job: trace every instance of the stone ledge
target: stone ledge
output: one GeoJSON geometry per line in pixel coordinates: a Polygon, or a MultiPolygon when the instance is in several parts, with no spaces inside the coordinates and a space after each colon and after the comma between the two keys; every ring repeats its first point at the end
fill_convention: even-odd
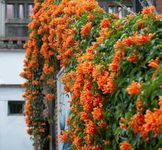
{"type": "Polygon", "coordinates": [[[26,37],[18,38],[11,38],[5,37],[7,38],[0,38],[0,47],[1,51],[3,49],[23,49],[23,45],[24,45],[27,39],[26,37]]]}
{"type": "Polygon", "coordinates": [[[0,84],[0,88],[6,88],[11,87],[16,88],[14,87],[19,88],[23,88],[22,85],[23,84],[0,84]]]}
{"type": "Polygon", "coordinates": [[[0,52],[25,52],[26,49],[14,49],[16,48],[12,49],[14,48],[6,49],[0,47],[0,52]]]}

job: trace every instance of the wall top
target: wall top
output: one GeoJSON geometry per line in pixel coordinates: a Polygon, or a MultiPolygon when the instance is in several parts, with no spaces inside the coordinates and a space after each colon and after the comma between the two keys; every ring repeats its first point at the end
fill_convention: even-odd
{"type": "Polygon", "coordinates": [[[23,49],[23,46],[27,39],[28,38],[23,37],[25,38],[0,38],[0,49],[4,51],[4,49],[9,49],[13,50],[13,48],[15,52],[15,49],[23,49]]]}

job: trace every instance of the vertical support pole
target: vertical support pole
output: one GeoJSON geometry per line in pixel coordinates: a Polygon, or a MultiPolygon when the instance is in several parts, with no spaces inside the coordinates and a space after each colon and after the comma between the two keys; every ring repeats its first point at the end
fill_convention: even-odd
{"type": "Polygon", "coordinates": [[[28,7],[28,3],[26,1],[24,4],[24,18],[27,19],[28,19],[28,10],[29,12],[28,7]]]}
{"type": "Polygon", "coordinates": [[[56,142],[55,127],[55,120],[54,116],[55,106],[55,100],[51,100],[53,101],[50,101],[50,132],[51,136],[50,143],[50,150],[56,150],[56,142]]]}
{"type": "Polygon", "coordinates": [[[18,19],[19,17],[19,8],[18,3],[15,3],[14,6],[14,15],[15,13],[14,18],[18,19]]]}

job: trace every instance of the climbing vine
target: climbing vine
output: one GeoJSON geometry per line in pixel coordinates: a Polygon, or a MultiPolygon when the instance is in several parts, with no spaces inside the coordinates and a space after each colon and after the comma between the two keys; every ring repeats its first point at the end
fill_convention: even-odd
{"type": "Polygon", "coordinates": [[[71,93],[70,108],[70,113],[67,122],[70,126],[69,130],[62,131],[61,136],[61,141],[71,143],[71,149],[91,150],[115,150],[119,149],[124,150],[138,149],[151,150],[157,150],[162,148],[162,61],[162,24],[160,20],[161,15],[155,17],[153,6],[144,8],[142,12],[136,15],[131,14],[121,20],[116,14],[108,14],[101,8],[95,0],[63,0],[60,2],[52,0],[47,0],[43,2],[35,0],[35,5],[33,11],[32,20],[29,26],[30,33],[28,42],[25,46],[26,50],[26,57],[24,61],[24,70],[21,75],[26,79],[25,85],[26,90],[24,94],[26,101],[25,114],[28,127],[28,133],[34,137],[38,137],[41,146],[48,141],[49,136],[46,131],[46,124],[49,120],[48,116],[44,118],[44,112],[46,109],[46,102],[56,99],[56,75],[60,67],[64,68],[64,74],[62,81],[65,85],[64,90],[71,93]]]}

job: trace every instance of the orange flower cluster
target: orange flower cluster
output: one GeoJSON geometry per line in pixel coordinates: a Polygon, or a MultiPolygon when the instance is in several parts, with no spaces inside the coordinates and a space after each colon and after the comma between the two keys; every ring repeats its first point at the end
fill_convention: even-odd
{"type": "Polygon", "coordinates": [[[144,125],[144,129],[146,133],[149,133],[151,131],[155,132],[154,133],[155,138],[157,135],[162,133],[162,127],[161,129],[162,121],[162,110],[160,109],[155,109],[154,112],[152,112],[149,110],[146,111],[145,120],[146,123],[144,125]]]}
{"type": "Polygon", "coordinates": [[[110,26],[110,20],[106,18],[105,18],[101,21],[100,26],[103,28],[109,28],[110,26]]]}
{"type": "Polygon", "coordinates": [[[140,99],[136,101],[136,107],[137,111],[140,111],[142,109],[143,105],[143,101],[140,99]]]}
{"type": "Polygon", "coordinates": [[[112,62],[109,66],[109,70],[113,72],[118,72],[119,70],[119,65],[120,61],[123,56],[123,51],[117,51],[114,56],[112,62]]]}
{"type": "Polygon", "coordinates": [[[100,108],[94,108],[92,114],[94,119],[99,119],[97,120],[103,119],[104,115],[103,117],[103,110],[100,108]]]}
{"type": "Polygon", "coordinates": [[[145,119],[143,114],[139,113],[137,114],[136,114],[132,117],[131,126],[132,126],[135,133],[140,133],[143,131],[143,127],[142,129],[144,123],[144,119],[145,119]]]}
{"type": "Polygon", "coordinates": [[[96,80],[99,87],[105,94],[114,92],[115,88],[115,86],[114,77],[107,71],[103,69],[102,68],[103,67],[99,65],[95,65],[93,69],[92,75],[94,79],[95,80],[96,80]],[[100,71],[101,69],[103,70],[101,71],[100,71]]]}
{"type": "Polygon", "coordinates": [[[92,85],[90,81],[87,81],[87,82],[84,86],[83,88],[86,89],[82,91],[80,97],[80,104],[84,106],[83,107],[84,111],[88,113],[92,111],[93,107],[93,103],[92,94],[91,89],[92,91],[92,85]]]}
{"type": "Polygon", "coordinates": [[[26,116],[25,121],[28,126],[31,122],[30,118],[28,117],[27,118],[26,116]]]}
{"type": "Polygon", "coordinates": [[[119,124],[120,128],[125,129],[127,129],[127,120],[126,119],[122,117],[121,119],[120,117],[120,123],[119,124]]]}
{"type": "Polygon", "coordinates": [[[153,6],[149,6],[151,7],[147,7],[143,9],[142,13],[145,14],[153,14],[155,10],[155,7],[153,6]]]}
{"type": "Polygon", "coordinates": [[[149,65],[147,66],[157,69],[159,66],[159,58],[156,58],[154,61],[153,59],[149,61],[149,65]]]}
{"type": "Polygon", "coordinates": [[[158,72],[160,64],[159,58],[158,56],[155,60],[151,59],[149,62],[148,66],[155,69],[155,71],[152,75],[152,78],[150,79],[154,80],[158,72]]]}
{"type": "Polygon", "coordinates": [[[159,104],[161,110],[162,108],[162,96],[159,96],[159,104]]]}
{"type": "MultiPolygon", "coordinates": [[[[115,52],[112,63],[110,64],[109,68],[110,70],[115,72],[119,71],[119,65],[120,61],[124,56],[125,50],[128,46],[135,45],[142,45],[146,43],[151,40],[154,36],[156,34],[152,34],[144,35],[146,34],[138,35],[136,34],[138,33],[135,33],[130,37],[123,38],[120,42],[120,40],[116,42],[115,46],[114,46],[116,51],[115,52]]],[[[132,53],[133,54],[126,59],[131,62],[136,62],[138,60],[139,56],[139,52],[137,51],[136,51],[132,53]]]]}
{"type": "Polygon", "coordinates": [[[131,56],[127,57],[127,60],[130,62],[137,62],[137,61],[139,57],[139,52],[136,51],[132,53],[131,56]]]}
{"type": "Polygon", "coordinates": [[[138,95],[140,93],[141,89],[141,83],[138,83],[134,81],[133,80],[130,86],[128,86],[127,90],[130,95],[134,94],[138,95]]]}
{"type": "Polygon", "coordinates": [[[81,138],[77,136],[75,137],[74,138],[73,144],[76,146],[77,149],[80,145],[81,143],[81,138]]]}
{"type": "Polygon", "coordinates": [[[64,91],[66,92],[70,92],[72,88],[74,83],[74,79],[76,78],[76,75],[74,71],[71,71],[67,73],[62,77],[62,81],[64,84],[64,91]]]}
{"type": "Polygon", "coordinates": [[[132,148],[130,144],[126,141],[125,141],[121,143],[120,146],[120,150],[132,150],[132,148]]]}
{"type": "Polygon", "coordinates": [[[81,34],[83,37],[87,37],[90,33],[92,27],[92,23],[90,22],[88,23],[82,28],[81,29],[81,34]]]}
{"type": "Polygon", "coordinates": [[[86,133],[90,135],[95,135],[97,131],[95,123],[91,121],[89,121],[88,123],[87,121],[86,128],[86,133]]]}
{"type": "Polygon", "coordinates": [[[48,101],[53,100],[54,96],[54,94],[49,94],[51,93],[47,94],[46,98],[47,98],[48,101]]]}
{"type": "Polygon", "coordinates": [[[132,127],[134,132],[136,133],[140,133],[141,135],[144,139],[145,140],[149,140],[148,133],[151,131],[153,131],[154,135],[154,137],[157,137],[157,135],[162,133],[162,127],[161,129],[162,121],[162,99],[160,95],[159,99],[159,103],[160,107],[159,109],[154,109],[154,112],[153,112],[149,110],[147,110],[145,115],[144,115],[140,113],[134,115],[130,124],[132,127]]]}
{"type": "Polygon", "coordinates": [[[105,94],[114,92],[115,88],[115,86],[114,79],[110,76],[109,76],[108,72],[104,72],[104,73],[98,76],[97,81],[97,82],[99,86],[105,94]]]}
{"type": "MultiPolygon", "coordinates": [[[[35,5],[33,11],[32,20],[29,26],[31,32],[27,43],[25,47],[27,50],[24,62],[24,71],[21,75],[28,81],[23,85],[27,88],[24,94],[27,100],[25,107],[26,122],[29,128],[28,132],[34,136],[45,137],[45,121],[43,117],[44,99],[49,100],[55,99],[55,90],[56,86],[55,77],[60,68],[59,65],[65,69],[65,73],[62,79],[65,86],[64,90],[71,93],[70,108],[70,115],[66,122],[70,125],[69,131],[62,131],[61,140],[63,142],[71,142],[75,149],[88,150],[100,150],[104,147],[108,147],[111,142],[105,134],[104,131],[109,132],[109,127],[111,133],[112,127],[108,124],[112,122],[109,118],[112,115],[107,106],[113,102],[113,99],[109,98],[114,96],[116,90],[118,90],[118,83],[115,83],[116,78],[118,78],[121,72],[120,68],[121,62],[124,60],[131,62],[134,66],[140,58],[141,54],[137,49],[147,43],[153,38],[155,34],[147,32],[135,32],[121,38],[115,39],[111,34],[118,34],[116,31],[120,32],[125,25],[113,14],[107,15],[104,13],[95,0],[62,0],[59,5],[54,3],[54,0],[47,0],[42,2],[35,0],[35,5]],[[125,59],[125,55],[129,48],[134,46],[138,48],[128,54],[131,54],[125,59]],[[114,42],[111,48],[111,56],[105,55],[103,54],[109,54],[109,46],[112,36],[114,42]],[[84,18],[82,23],[77,24],[81,19],[83,14],[84,18]],[[105,48],[102,52],[99,51],[100,46],[105,48]],[[102,59],[106,59],[105,63],[102,59]],[[41,118],[33,118],[36,116],[41,118]],[[40,119],[41,121],[36,121],[40,119]]],[[[146,138],[149,131],[153,131],[156,137],[161,131],[161,113],[162,101],[160,97],[159,103],[160,109],[153,110],[154,112],[148,110],[144,116],[142,113],[143,101],[140,100],[136,101],[136,106],[138,113],[134,115],[130,123],[135,133],[139,133],[146,138]]],[[[130,95],[140,95],[142,88],[140,83],[134,82],[126,89],[130,95]]],[[[120,150],[131,150],[132,148],[130,144],[125,141],[120,144],[120,150]]],[[[157,69],[160,64],[158,60],[150,60],[149,66],[157,69]]],[[[122,118],[119,125],[123,128],[127,130],[129,125],[127,120],[122,118]]],[[[149,18],[146,14],[152,14],[153,8],[149,7],[144,10],[143,14],[146,20],[149,18]]],[[[126,22],[136,16],[130,16],[122,22],[126,22]]],[[[118,95],[115,101],[115,106],[118,100],[118,95]]],[[[139,20],[139,26],[142,21],[139,20]]]]}
{"type": "Polygon", "coordinates": [[[151,34],[151,33],[147,35],[143,34],[139,36],[140,35],[135,34],[132,38],[132,39],[134,42],[134,44],[139,45],[145,44],[146,43],[152,39],[155,34],[151,34]]]}
{"type": "Polygon", "coordinates": [[[89,118],[87,113],[85,112],[81,112],[80,115],[80,119],[84,121],[87,121],[89,118]]]}
{"type": "Polygon", "coordinates": [[[67,142],[67,141],[69,137],[69,133],[66,131],[62,131],[61,141],[63,142],[67,142]]]}

